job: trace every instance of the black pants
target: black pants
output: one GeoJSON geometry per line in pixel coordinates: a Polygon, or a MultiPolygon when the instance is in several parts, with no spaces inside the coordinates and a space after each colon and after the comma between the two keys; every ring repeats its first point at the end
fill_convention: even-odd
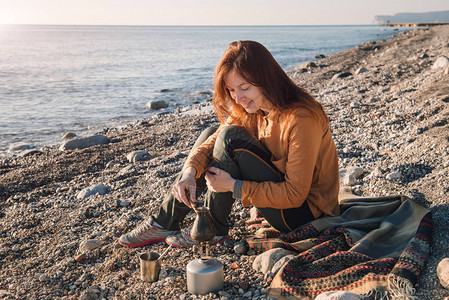
{"type": "MultiPolygon", "coordinates": [[[[227,126],[218,134],[213,153],[213,166],[220,168],[231,174],[234,179],[238,179],[261,182],[265,181],[284,182],[284,176],[271,162],[271,154],[266,147],[244,128],[237,126],[227,126]]],[[[275,228],[283,232],[288,232],[315,219],[306,201],[301,207],[286,209],[264,208],[257,208],[267,221],[275,228]]],[[[228,235],[229,226],[226,221],[231,211],[234,200],[231,192],[219,193],[207,191],[205,205],[209,207],[217,235],[228,235]]],[[[158,212],[154,217],[157,223],[168,230],[180,230],[179,224],[190,211],[188,207],[174,198],[170,189],[158,212]]],[[[201,145],[209,136],[215,132],[216,128],[209,128],[202,133],[195,144],[193,149],[201,145]]],[[[204,173],[197,181],[197,194],[206,189],[204,173]]],[[[182,175],[183,169],[174,182],[178,182],[182,175]]]]}

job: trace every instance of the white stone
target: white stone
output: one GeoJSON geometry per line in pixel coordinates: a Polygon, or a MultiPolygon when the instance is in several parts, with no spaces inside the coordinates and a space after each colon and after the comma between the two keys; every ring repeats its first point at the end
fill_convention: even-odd
{"type": "Polygon", "coordinates": [[[400,179],[402,176],[400,172],[394,172],[387,174],[386,177],[387,180],[393,180],[400,179]]]}
{"type": "Polygon", "coordinates": [[[115,161],[109,161],[106,165],[106,169],[110,169],[115,167],[115,166],[120,164],[119,162],[115,161]]]}
{"type": "Polygon", "coordinates": [[[109,139],[106,136],[102,135],[93,135],[95,136],[91,136],[82,138],[72,139],[65,142],[58,148],[62,151],[67,150],[82,149],[98,145],[102,145],[107,144],[109,143],[109,139]]]}
{"type": "Polygon", "coordinates": [[[146,151],[145,150],[142,150],[138,151],[133,151],[127,154],[127,158],[129,162],[134,163],[134,162],[147,160],[151,158],[150,154],[146,151]]]}
{"type": "Polygon", "coordinates": [[[439,279],[440,283],[444,288],[449,289],[449,258],[443,258],[439,263],[437,267],[437,275],[439,279]]]}
{"type": "Polygon", "coordinates": [[[147,103],[147,107],[150,109],[158,109],[165,108],[169,106],[169,103],[167,101],[163,100],[154,100],[147,103]]]}
{"type": "Polygon", "coordinates": [[[361,107],[361,104],[357,102],[351,102],[350,105],[351,108],[356,108],[361,107]]]}
{"type": "Polygon", "coordinates": [[[357,181],[354,175],[352,174],[350,174],[346,173],[343,179],[343,184],[348,186],[352,186],[356,184],[357,181]]]}
{"type": "Polygon", "coordinates": [[[258,214],[257,208],[253,207],[251,207],[249,213],[250,213],[250,217],[249,220],[254,220],[259,217],[259,212],[258,214]]]}
{"type": "Polygon", "coordinates": [[[38,279],[40,282],[44,282],[48,280],[48,276],[45,274],[41,274],[38,279]]]}
{"type": "Polygon", "coordinates": [[[135,171],[135,169],[134,165],[129,165],[125,167],[120,170],[117,175],[120,176],[127,175],[125,174],[131,173],[135,171]]]}
{"type": "Polygon", "coordinates": [[[281,248],[275,248],[267,251],[263,253],[258,255],[255,259],[252,265],[253,269],[254,269],[259,272],[261,272],[265,274],[269,272],[271,272],[271,270],[277,261],[278,261],[283,257],[289,255],[294,255],[297,253],[281,248]]]}
{"type": "Polygon", "coordinates": [[[91,251],[101,247],[103,244],[104,243],[100,240],[92,239],[89,239],[82,241],[80,244],[79,250],[82,252],[91,251]]]}
{"type": "Polygon", "coordinates": [[[356,178],[360,177],[364,172],[364,170],[363,169],[359,167],[355,167],[351,166],[346,169],[346,174],[351,174],[356,178]]]}
{"type": "Polygon", "coordinates": [[[288,255],[283,257],[274,264],[271,270],[271,272],[275,274],[286,264],[292,259],[296,256],[292,255],[288,255]]]}
{"type": "Polygon", "coordinates": [[[96,194],[105,195],[110,189],[110,187],[103,185],[98,185],[94,186],[88,187],[80,191],[77,195],[77,199],[83,199],[96,194]]]}
{"type": "Polygon", "coordinates": [[[361,67],[359,68],[355,71],[356,76],[357,75],[363,73],[369,72],[369,70],[364,67],[361,67]]]}
{"type": "Polygon", "coordinates": [[[72,248],[78,245],[78,242],[76,241],[72,241],[74,242],[70,242],[64,245],[64,247],[68,248],[72,248]]]}
{"type": "Polygon", "coordinates": [[[333,81],[339,78],[339,74],[335,74],[332,78],[331,80],[333,81]]]}
{"type": "Polygon", "coordinates": [[[446,56],[442,56],[438,58],[432,66],[432,69],[445,68],[443,67],[449,66],[449,60],[446,56]]]}
{"type": "Polygon", "coordinates": [[[344,291],[328,291],[330,292],[325,292],[319,295],[314,299],[316,300],[359,300],[364,299],[359,295],[355,294],[344,291]]]}

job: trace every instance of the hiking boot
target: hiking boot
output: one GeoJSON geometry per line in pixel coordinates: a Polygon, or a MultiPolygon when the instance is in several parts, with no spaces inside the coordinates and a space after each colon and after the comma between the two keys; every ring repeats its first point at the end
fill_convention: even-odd
{"type": "MultiPolygon", "coordinates": [[[[173,247],[184,248],[188,248],[198,244],[190,235],[191,226],[190,228],[178,234],[169,236],[165,239],[166,243],[173,246],[173,247]]],[[[211,240],[209,242],[210,245],[214,245],[219,243],[223,243],[230,238],[228,237],[230,236],[216,236],[211,240]]]]}
{"type": "Polygon", "coordinates": [[[121,236],[119,239],[119,243],[126,246],[133,247],[141,247],[147,245],[161,242],[165,241],[167,236],[172,235],[179,233],[179,231],[171,231],[160,228],[153,226],[153,217],[150,217],[141,223],[140,225],[130,232],[121,236]]]}

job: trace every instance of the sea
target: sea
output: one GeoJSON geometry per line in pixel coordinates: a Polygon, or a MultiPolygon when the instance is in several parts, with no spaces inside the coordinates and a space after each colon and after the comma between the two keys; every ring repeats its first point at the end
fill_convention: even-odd
{"type": "Polygon", "coordinates": [[[263,44],[286,71],[309,61],[314,61],[317,54],[329,55],[369,41],[388,39],[406,29],[394,29],[376,25],[354,26],[74,26],[32,25],[0,25],[0,157],[12,155],[9,150],[13,147],[26,148],[39,148],[60,143],[65,132],[72,132],[79,136],[89,135],[108,127],[119,127],[134,121],[182,107],[207,101],[212,97],[214,67],[220,59],[229,43],[236,40],[254,40],[263,44]],[[148,109],[146,105],[153,100],[166,100],[170,105],[165,109],[156,111],[148,109]]]}

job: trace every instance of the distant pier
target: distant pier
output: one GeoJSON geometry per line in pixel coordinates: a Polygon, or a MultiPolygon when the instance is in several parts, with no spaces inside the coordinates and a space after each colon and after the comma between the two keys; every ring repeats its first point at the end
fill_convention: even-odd
{"type": "Polygon", "coordinates": [[[381,26],[394,27],[425,27],[443,25],[449,25],[449,23],[382,23],[381,26]]]}

